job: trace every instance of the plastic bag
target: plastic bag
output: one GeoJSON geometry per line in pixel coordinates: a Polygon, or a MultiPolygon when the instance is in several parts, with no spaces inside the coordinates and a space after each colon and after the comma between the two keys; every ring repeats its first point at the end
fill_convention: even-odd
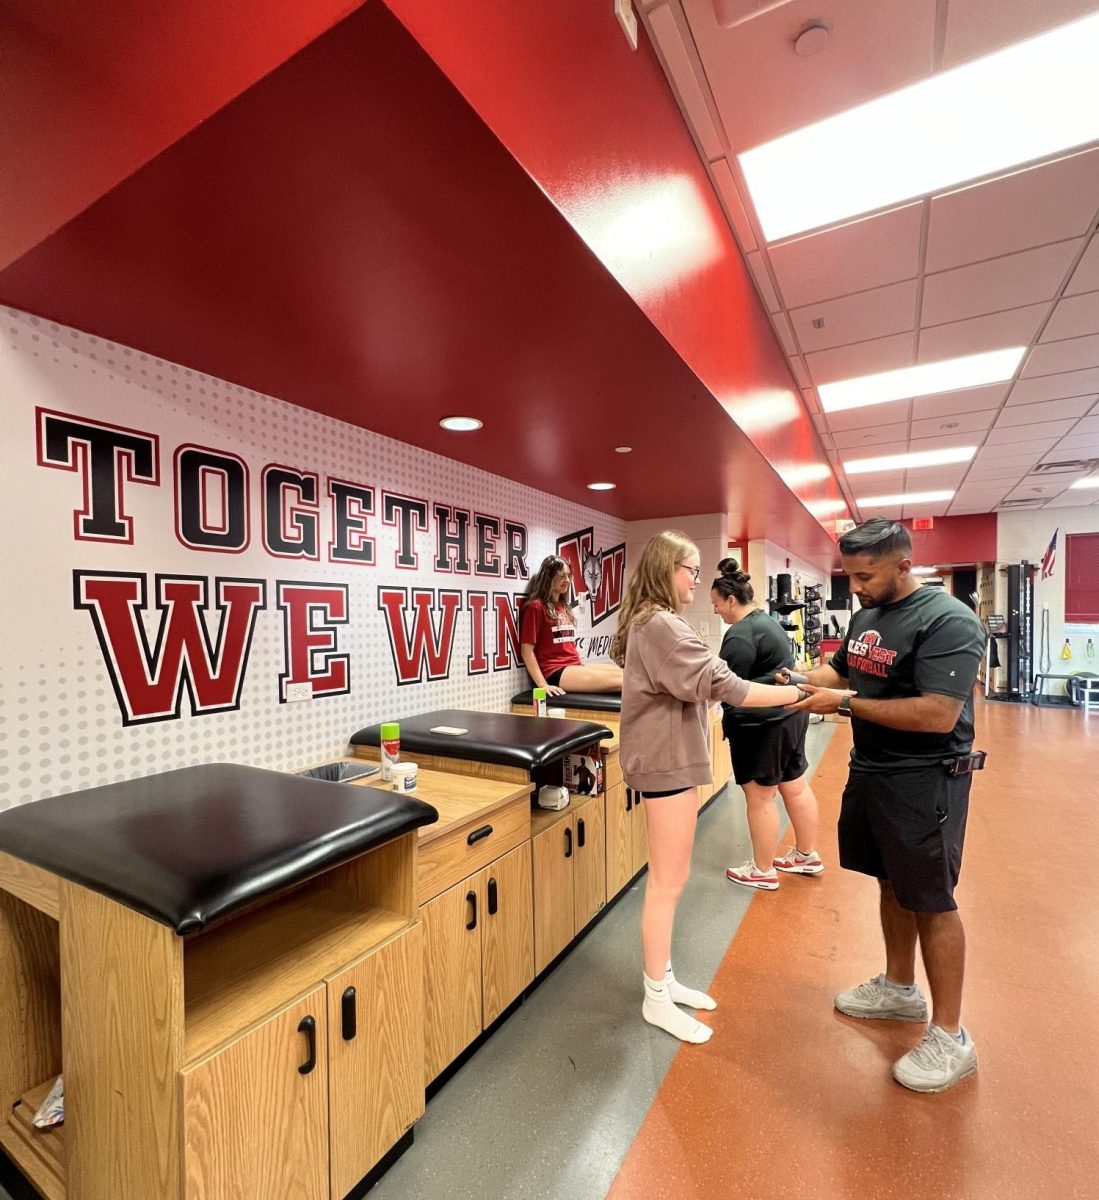
{"type": "Polygon", "coordinates": [[[37,1111],[33,1119],[33,1125],[38,1128],[47,1128],[62,1123],[64,1119],[64,1103],[63,1076],[59,1075],[37,1111]]]}

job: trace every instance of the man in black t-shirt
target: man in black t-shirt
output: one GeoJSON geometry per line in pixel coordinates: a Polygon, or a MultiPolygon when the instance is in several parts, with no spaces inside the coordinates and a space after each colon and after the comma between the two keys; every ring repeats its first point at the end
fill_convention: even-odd
{"type": "Polygon", "coordinates": [[[965,949],[964,932],[953,895],[960,868],[972,770],[973,689],[986,638],[975,615],[956,598],[921,586],[911,572],[911,540],[903,525],[875,517],[839,539],[842,563],[862,608],[853,615],[843,647],[807,677],[813,695],[797,706],[810,712],[839,713],[852,719],[854,743],[839,823],[841,865],[879,879],[886,972],[835,997],[835,1007],[848,1016],[921,1022],[928,1020],[926,1001],[915,982],[915,950],[918,941],[930,984],[934,1012],[923,1041],[893,1066],[894,1079],[913,1090],[937,1093],[976,1070],[976,1048],[960,1021],[965,949]],[[842,697],[816,689],[850,687],[853,694],[842,697]]]}

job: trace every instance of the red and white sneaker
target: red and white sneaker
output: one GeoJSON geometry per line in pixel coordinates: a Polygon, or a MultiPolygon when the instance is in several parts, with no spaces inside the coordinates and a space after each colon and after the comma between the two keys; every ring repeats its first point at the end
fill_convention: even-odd
{"type": "Polygon", "coordinates": [[[788,847],[784,853],[773,860],[773,867],[784,872],[808,875],[815,875],[821,873],[824,868],[824,864],[815,850],[804,854],[795,847],[788,847]]]}
{"type": "Polygon", "coordinates": [[[739,867],[729,867],[726,871],[726,877],[731,881],[745,886],[763,890],[777,890],[779,885],[777,873],[774,869],[765,872],[759,871],[754,862],[750,859],[739,867]]]}

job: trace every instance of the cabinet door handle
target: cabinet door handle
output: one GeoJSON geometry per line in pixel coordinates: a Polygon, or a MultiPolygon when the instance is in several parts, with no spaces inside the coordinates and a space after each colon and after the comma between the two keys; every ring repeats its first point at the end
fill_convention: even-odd
{"type": "Polygon", "coordinates": [[[632,811],[633,805],[633,800],[632,789],[626,787],[626,812],[632,811]]]}
{"type": "Polygon", "coordinates": [[[342,1032],[343,1040],[348,1041],[353,1040],[357,1033],[357,1014],[356,991],[355,986],[348,986],[343,993],[341,1002],[342,1032]]]}
{"type": "Polygon", "coordinates": [[[497,880],[493,877],[488,879],[487,888],[487,905],[489,915],[496,915],[498,908],[498,897],[497,880]]]}
{"type": "Polygon", "coordinates": [[[566,845],[565,858],[571,858],[573,853],[573,834],[571,826],[567,826],[564,831],[566,845]]]}
{"type": "Polygon", "coordinates": [[[477,925],[477,893],[472,890],[467,893],[466,900],[471,906],[471,917],[466,926],[467,931],[473,931],[477,925]]]}
{"type": "Polygon", "coordinates": [[[485,825],[471,832],[467,838],[467,844],[472,846],[478,841],[490,836],[493,832],[493,827],[490,825],[485,825]]]}
{"type": "Polygon", "coordinates": [[[312,1015],[307,1015],[298,1023],[297,1032],[305,1034],[307,1040],[308,1054],[306,1062],[298,1066],[299,1074],[306,1075],[312,1072],[316,1065],[316,1021],[312,1015]]]}
{"type": "Polygon", "coordinates": [[[583,848],[585,845],[585,822],[583,818],[579,818],[577,824],[577,844],[579,848],[583,848]]]}

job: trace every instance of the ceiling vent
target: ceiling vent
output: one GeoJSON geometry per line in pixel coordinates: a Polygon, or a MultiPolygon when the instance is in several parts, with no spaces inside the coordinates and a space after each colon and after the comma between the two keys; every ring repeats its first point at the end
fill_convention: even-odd
{"type": "Polygon", "coordinates": [[[1047,498],[1044,497],[1030,499],[1028,498],[1006,500],[996,506],[997,509],[1036,508],[1044,504],[1047,498]]]}
{"type": "Polygon", "coordinates": [[[1033,467],[1027,474],[1034,475],[1050,475],[1087,473],[1099,464],[1099,460],[1095,459],[1089,460],[1068,460],[1057,462],[1042,462],[1033,467]]]}

